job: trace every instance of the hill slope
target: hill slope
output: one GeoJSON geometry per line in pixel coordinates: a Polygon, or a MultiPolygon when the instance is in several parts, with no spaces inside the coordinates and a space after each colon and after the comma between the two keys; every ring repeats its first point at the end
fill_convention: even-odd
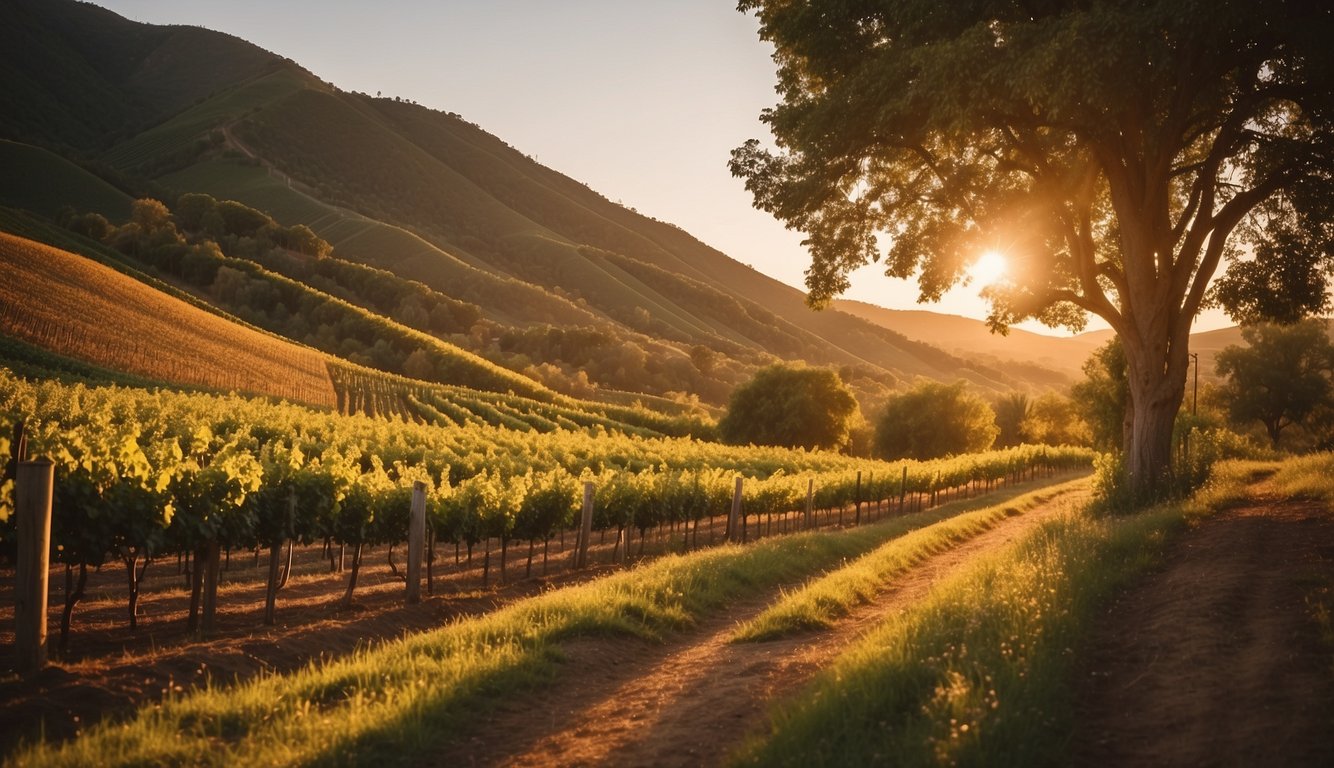
{"type": "Polygon", "coordinates": [[[124,274],[80,256],[5,233],[0,233],[0,326],[4,334],[71,357],[155,379],[219,389],[265,394],[331,409],[337,402],[323,354],[239,325],[174,298],[124,274]]]}
{"type": "Polygon", "coordinates": [[[1074,379],[1082,376],[1082,365],[1096,348],[1106,343],[1112,336],[1111,331],[1091,331],[1071,337],[1049,336],[1013,328],[1006,336],[991,333],[985,323],[974,319],[922,310],[905,310],[889,309],[854,300],[835,300],[834,307],[920,341],[927,342],[960,356],[994,360],[996,365],[1023,364],[1036,364],[1074,379]]]}
{"type": "Polygon", "coordinates": [[[52,147],[172,201],[183,192],[204,192],[267,211],[283,225],[305,224],[334,245],[336,255],[393,271],[482,310],[483,323],[449,341],[559,389],[626,390],[661,395],[688,392],[716,405],[755,368],[778,359],[837,366],[862,394],[873,399],[916,376],[949,381],[964,378],[989,391],[1059,385],[1062,377],[1039,365],[1013,366],[998,358],[970,361],[846,312],[808,310],[800,292],[738,263],[680,229],[621,207],[458,117],[405,102],[340,91],[293,63],[236,38],[202,29],[137,24],[91,5],[60,0],[24,1],[2,9],[0,74],[15,85],[0,107],[0,137],[52,147]],[[594,342],[572,348],[569,335],[594,342]]]}

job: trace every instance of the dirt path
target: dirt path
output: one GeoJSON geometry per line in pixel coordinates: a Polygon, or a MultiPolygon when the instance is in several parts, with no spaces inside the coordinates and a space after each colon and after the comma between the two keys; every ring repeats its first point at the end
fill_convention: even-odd
{"type": "Polygon", "coordinates": [[[1104,766],[1334,765],[1334,670],[1304,601],[1319,585],[1334,586],[1334,515],[1310,501],[1280,501],[1221,512],[1184,535],[1165,567],[1123,596],[1100,623],[1088,663],[1082,670],[1077,715],[1081,727],[1074,750],[1077,764],[1104,766]]]}
{"type": "Polygon", "coordinates": [[[764,727],[771,704],[794,691],[867,629],[918,601],[938,582],[981,554],[996,551],[1023,536],[1045,520],[1088,498],[1082,489],[1054,499],[914,568],[873,604],[861,607],[832,630],[763,643],[730,644],[726,640],[735,626],[764,610],[772,595],[737,604],[694,631],[664,644],[614,638],[586,639],[564,645],[567,658],[554,685],[535,696],[525,696],[491,714],[466,739],[437,755],[441,764],[542,766],[561,765],[623,765],[692,766],[717,764],[742,743],[747,734],[764,727]]]}

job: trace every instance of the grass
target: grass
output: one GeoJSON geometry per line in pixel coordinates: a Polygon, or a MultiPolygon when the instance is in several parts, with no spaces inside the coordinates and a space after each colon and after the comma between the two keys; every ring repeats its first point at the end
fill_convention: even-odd
{"type": "Polygon", "coordinates": [[[1282,495],[1317,499],[1334,504],[1334,453],[1319,453],[1286,459],[1273,474],[1273,484],[1282,495]]]}
{"type": "Polygon", "coordinates": [[[893,579],[930,557],[994,528],[1009,517],[1016,516],[1057,497],[1087,486],[1088,479],[1080,479],[1029,493],[1005,503],[953,517],[894,539],[845,567],[824,576],[789,594],[754,619],[738,628],[733,635],[733,641],[764,640],[783,636],[800,630],[826,628],[857,604],[871,602],[893,579]]]}
{"type": "MultiPolygon", "coordinates": [[[[658,559],[638,568],[522,601],[488,615],[372,647],[289,674],[267,676],[232,686],[212,685],[202,690],[171,695],[159,704],[146,706],[125,722],[101,724],[63,746],[38,744],[12,754],[6,763],[37,766],[184,763],[206,765],[257,764],[401,764],[419,761],[427,749],[456,733],[472,717],[516,692],[551,680],[557,668],[560,641],[580,635],[625,634],[654,638],[691,624],[731,600],[790,582],[870,550],[889,538],[948,513],[944,508],[931,513],[898,518],[853,530],[799,534],[658,559]]],[[[945,505],[956,514],[994,502],[995,496],[945,505]]]]}
{"type": "Polygon", "coordinates": [[[900,618],[886,622],[837,659],[775,715],[771,732],[748,743],[734,758],[739,765],[1056,765],[1065,762],[1064,746],[1073,730],[1070,670],[1081,636],[1107,598],[1160,559],[1169,539],[1192,520],[1239,496],[1241,486],[1253,478],[1253,467],[1223,467],[1212,491],[1189,503],[1161,506],[1131,517],[1096,519],[1081,511],[1045,524],[1019,545],[978,564],[938,587],[922,604],[900,618]]]}

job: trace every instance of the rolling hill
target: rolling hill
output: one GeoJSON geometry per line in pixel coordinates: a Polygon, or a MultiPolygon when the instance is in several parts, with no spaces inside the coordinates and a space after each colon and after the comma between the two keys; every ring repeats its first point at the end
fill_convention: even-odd
{"type": "MultiPolygon", "coordinates": [[[[11,87],[0,99],[0,138],[9,139],[8,152],[43,158],[53,175],[61,162],[135,196],[151,195],[173,205],[180,195],[196,191],[265,211],[285,227],[302,223],[333,245],[335,256],[383,269],[480,310],[480,322],[443,340],[560,391],[609,400],[694,394],[706,404],[721,405],[732,388],[759,367],[780,359],[837,367],[868,404],[914,379],[967,380],[985,392],[1061,387],[1069,380],[1069,354],[999,355],[991,348],[954,342],[939,322],[911,338],[897,325],[845,311],[812,312],[798,290],[755,272],[672,225],[622,207],[457,116],[401,101],[342,91],[288,60],[236,38],[202,29],[138,24],[86,3],[26,0],[0,8],[0,74],[11,87]]],[[[3,204],[52,216],[61,200],[27,198],[7,192],[3,204]]],[[[116,221],[112,202],[86,202],[86,194],[67,203],[80,210],[100,210],[116,221]]]]}
{"type": "Polygon", "coordinates": [[[835,300],[834,307],[919,341],[928,342],[954,354],[971,359],[987,360],[999,367],[1036,365],[1064,375],[1072,380],[1083,376],[1081,366],[1095,350],[1113,337],[1112,331],[1103,330],[1087,332],[1069,337],[1051,336],[1015,329],[1005,336],[991,333],[984,322],[969,318],[926,311],[889,309],[859,301],[835,300]]]}
{"type": "Polygon", "coordinates": [[[302,403],[332,408],[337,401],[323,354],[232,322],[184,302],[127,275],[76,254],[0,232],[0,325],[7,335],[60,354],[153,379],[222,390],[236,390],[275,396],[302,403]]]}

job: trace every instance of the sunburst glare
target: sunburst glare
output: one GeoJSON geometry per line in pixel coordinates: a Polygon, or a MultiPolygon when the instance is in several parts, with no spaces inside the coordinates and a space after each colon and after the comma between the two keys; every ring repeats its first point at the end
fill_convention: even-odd
{"type": "Polygon", "coordinates": [[[1008,265],[1006,256],[1002,252],[995,250],[987,250],[968,268],[968,275],[972,284],[980,288],[986,287],[1001,281],[1006,277],[1008,265]]]}

